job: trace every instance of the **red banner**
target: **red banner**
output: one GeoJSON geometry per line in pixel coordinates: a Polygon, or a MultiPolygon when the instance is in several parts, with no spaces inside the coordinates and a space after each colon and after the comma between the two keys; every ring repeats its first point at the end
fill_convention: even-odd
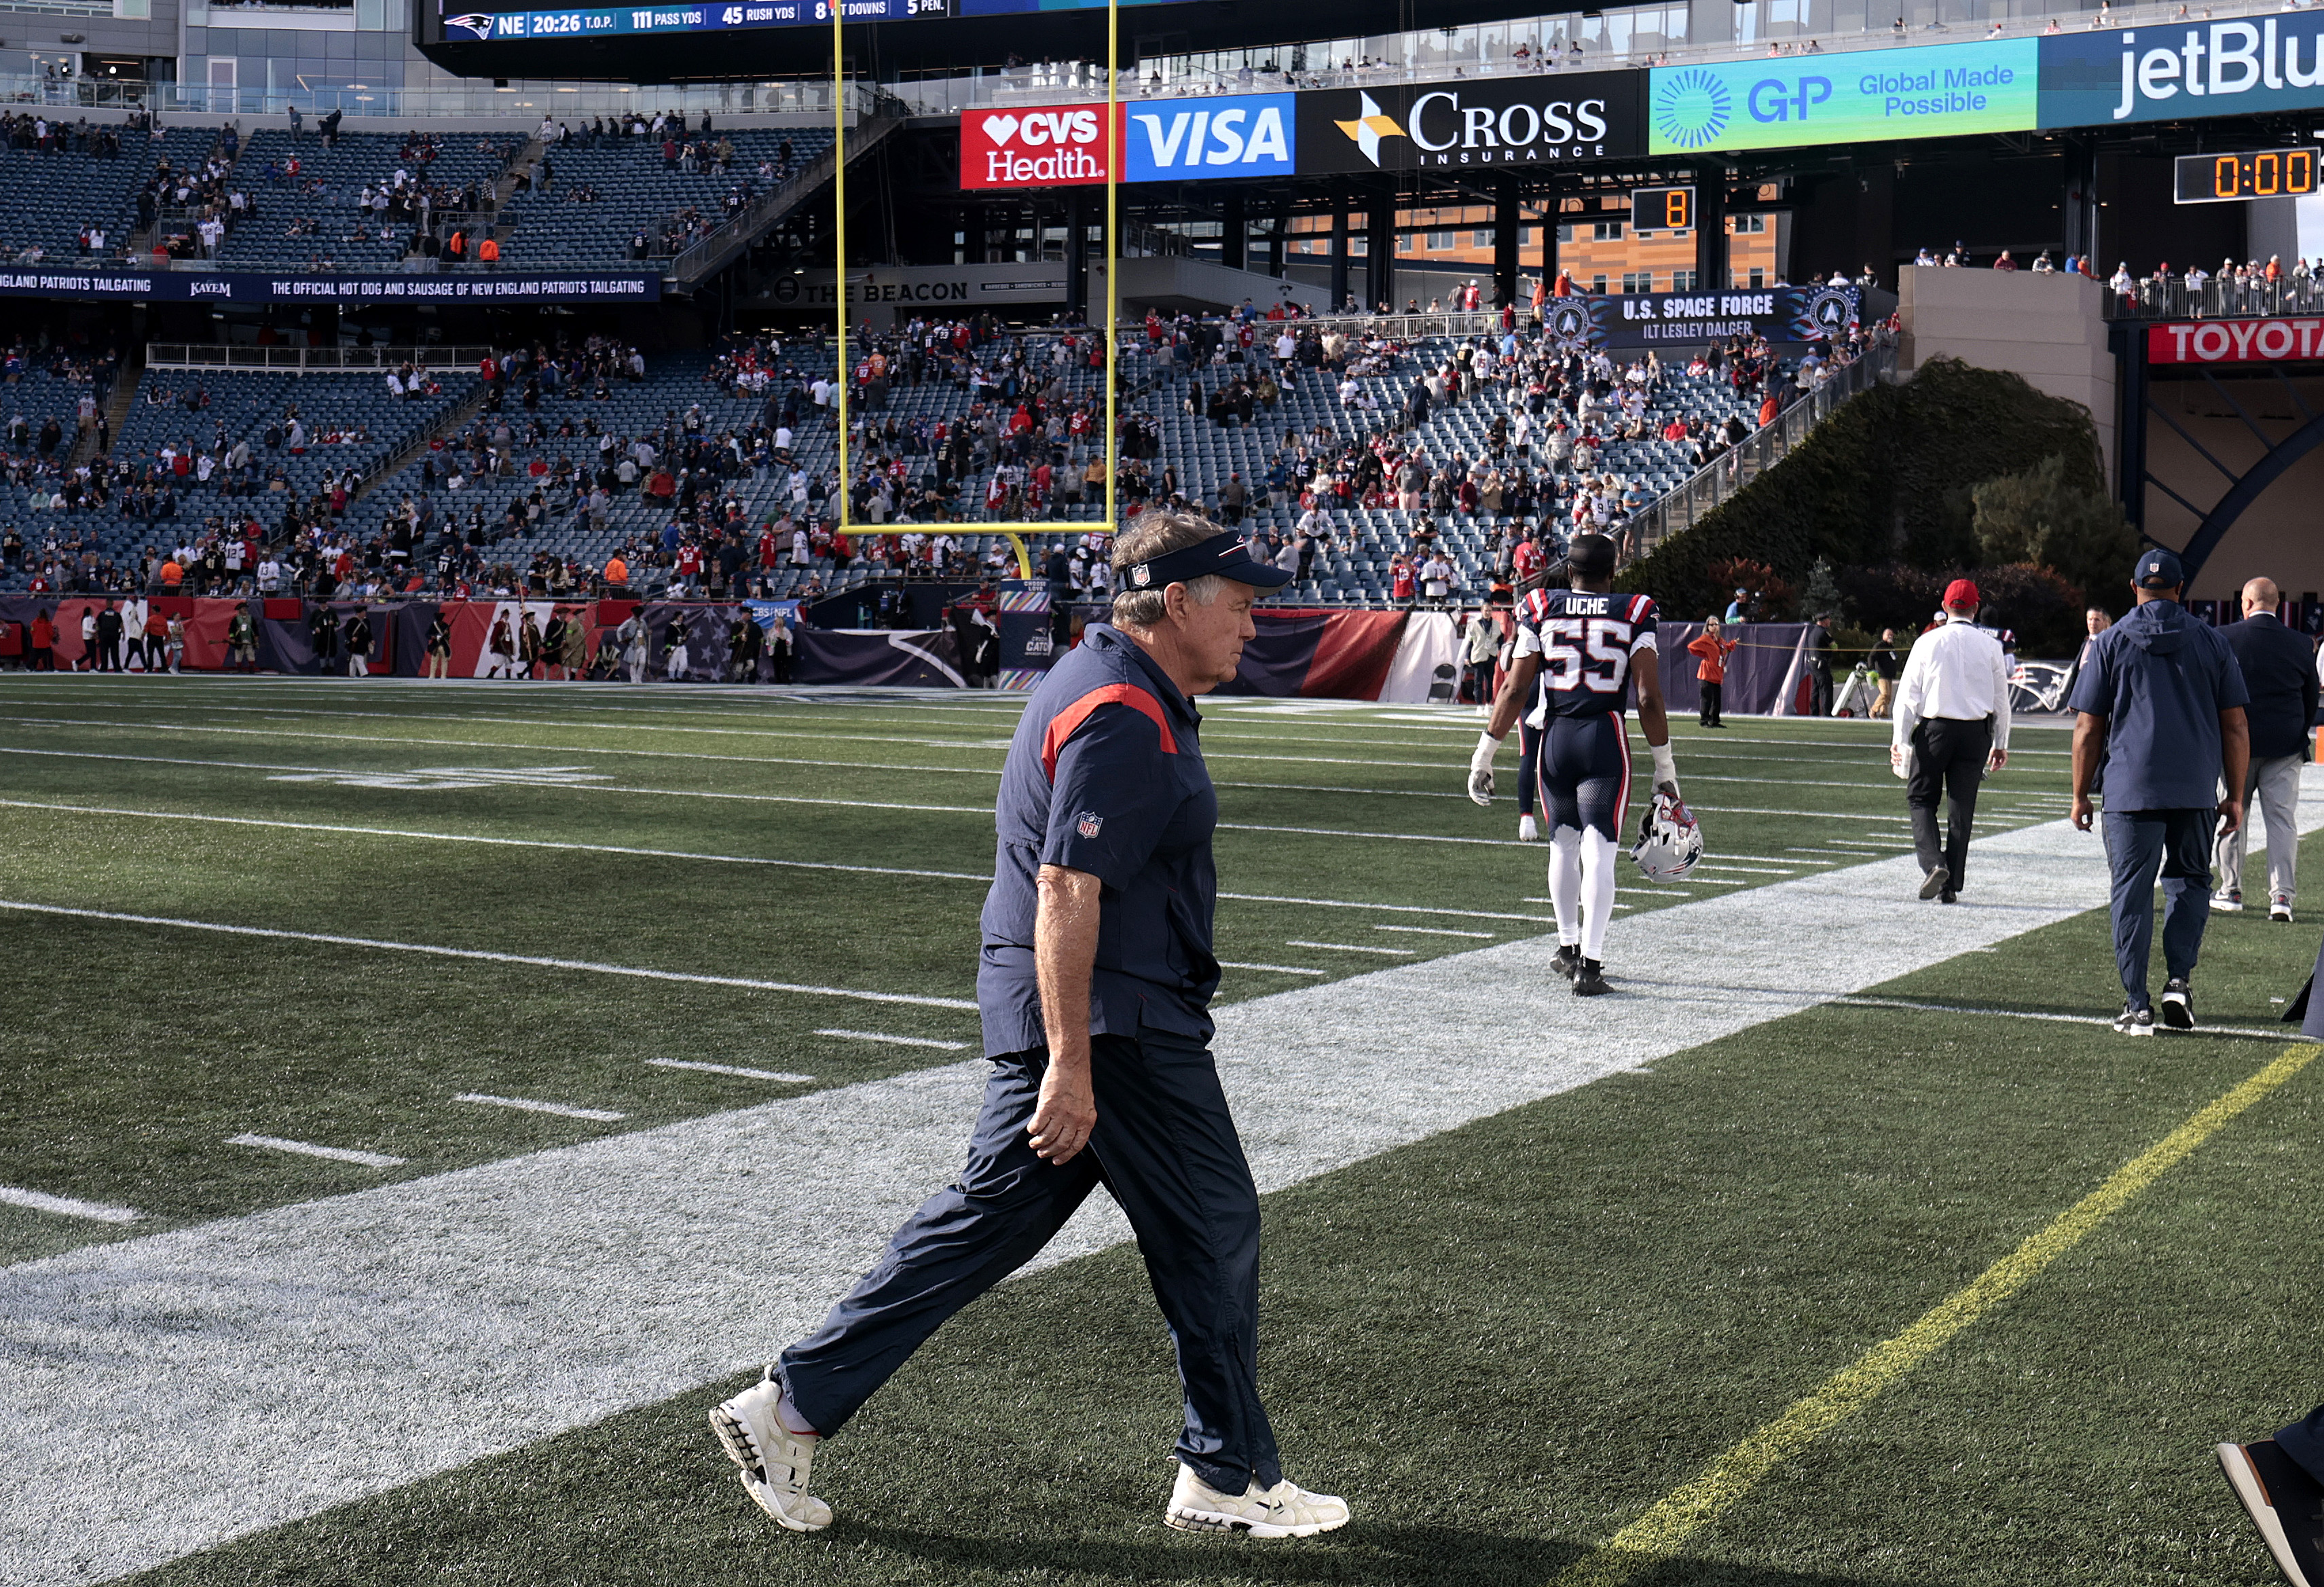
{"type": "Polygon", "coordinates": [[[964,189],[1102,185],[1108,180],[1105,142],[1102,134],[1106,106],[1102,103],[963,113],[959,125],[961,187],[964,189]]]}
{"type": "Polygon", "coordinates": [[[2194,364],[2264,363],[2324,358],[2324,318],[2277,318],[2169,322],[2148,328],[2148,357],[2152,364],[2194,364]]]}

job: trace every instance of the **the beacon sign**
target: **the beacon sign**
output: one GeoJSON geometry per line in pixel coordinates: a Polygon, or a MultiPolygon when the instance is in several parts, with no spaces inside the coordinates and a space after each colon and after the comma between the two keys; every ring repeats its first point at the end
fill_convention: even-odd
{"type": "Polygon", "coordinates": [[[2158,324],[2148,327],[2148,358],[2154,364],[2250,364],[2324,359],[2324,316],[2274,318],[2186,321],[2158,324]]]}
{"type": "Polygon", "coordinates": [[[1699,151],[1764,149],[2030,130],[2037,125],[2041,41],[2030,38],[1960,44],[1902,48],[1654,69],[1648,93],[1648,152],[1657,154],[1684,154],[1699,151]]]}

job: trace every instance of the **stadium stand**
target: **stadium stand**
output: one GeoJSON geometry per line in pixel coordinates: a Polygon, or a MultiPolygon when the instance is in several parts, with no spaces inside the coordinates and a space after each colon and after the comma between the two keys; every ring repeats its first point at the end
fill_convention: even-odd
{"type": "Polygon", "coordinates": [[[796,128],[686,134],[675,131],[659,139],[641,125],[636,133],[575,133],[546,147],[547,177],[513,196],[503,217],[513,228],[503,247],[510,261],[565,265],[669,257],[825,152],[833,139],[827,131],[796,128]]]}
{"type": "Polygon", "coordinates": [[[496,207],[496,184],[525,142],[506,134],[343,134],[331,143],[312,131],[296,137],[286,130],[268,128],[250,136],[227,180],[248,194],[253,209],[230,229],[217,256],[224,267],[382,264],[406,258],[421,235],[420,196],[440,239],[448,230],[440,217],[489,212],[496,207]]]}
{"type": "Polygon", "coordinates": [[[198,164],[216,140],[213,130],[175,127],[155,135],[136,125],[97,126],[84,121],[69,125],[28,115],[0,119],[0,255],[12,262],[59,263],[122,250],[136,228],[136,198],[140,190],[160,170],[183,171],[198,164]],[[105,247],[83,246],[91,227],[105,233],[105,247]]]}
{"type": "MultiPolygon", "coordinates": [[[[830,533],[839,438],[814,389],[835,376],[828,338],[735,337],[722,351],[643,355],[611,337],[504,353],[496,381],[441,372],[418,398],[392,397],[384,374],[153,370],[143,374],[109,454],[78,484],[60,461],[16,444],[0,505],[28,525],[22,564],[0,572],[0,587],[150,585],[161,550],[255,521],[260,541],[305,549],[307,568],[349,551],[355,567],[417,574],[430,586],[585,588],[618,553],[638,589],[732,587],[732,574],[767,596],[822,594],[908,576],[1004,571],[1015,549],[980,523],[1037,521],[1035,551],[1085,541],[1104,518],[1102,490],[1075,491],[1103,452],[1103,375],[1093,332],[1020,332],[923,320],[851,344],[851,535],[830,533]]],[[[1232,520],[1299,576],[1277,604],[1352,605],[1476,601],[1506,578],[1514,545],[1531,536],[1553,550],[1580,523],[1613,531],[1757,425],[1765,394],[1796,391],[1794,370],[1745,345],[1677,367],[1488,333],[1396,339],[1356,321],[1264,323],[1267,337],[1291,330],[1294,356],[1237,346],[1234,322],[1184,319],[1126,332],[1120,362],[1121,510],[1175,500],[1232,520]]],[[[30,439],[51,414],[69,438],[85,382],[30,368],[10,389],[30,439]]]]}

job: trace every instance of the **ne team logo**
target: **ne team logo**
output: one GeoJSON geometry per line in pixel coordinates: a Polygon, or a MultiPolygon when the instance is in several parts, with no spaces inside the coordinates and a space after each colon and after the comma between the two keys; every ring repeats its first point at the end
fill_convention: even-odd
{"type": "Polygon", "coordinates": [[[961,185],[965,189],[1104,184],[1110,176],[1103,129],[1106,106],[1102,103],[1012,112],[973,112],[964,114],[960,120],[961,185]]]}

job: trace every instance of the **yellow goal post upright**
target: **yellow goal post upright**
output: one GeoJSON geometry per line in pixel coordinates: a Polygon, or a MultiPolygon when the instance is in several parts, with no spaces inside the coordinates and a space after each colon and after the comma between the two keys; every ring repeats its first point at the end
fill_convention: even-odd
{"type": "MultiPolygon", "coordinates": [[[[1103,354],[1105,474],[1102,522],[987,522],[962,525],[973,532],[1003,534],[1015,549],[1020,578],[1035,577],[1028,536],[1118,531],[1118,291],[1117,288],[1119,190],[1123,153],[1119,100],[1119,0],[1107,0],[1106,108],[1103,124],[1107,155],[1103,247],[1105,293],[1103,354]]],[[[847,266],[847,111],[843,32],[846,0],[828,0],[832,18],[835,212],[835,300],[837,349],[838,494],[837,528],[840,533],[853,532],[849,420],[850,359],[848,351],[849,275],[847,266]]],[[[1068,247],[1079,251],[1086,239],[1077,234],[1068,239],[1068,247]]],[[[1069,274],[1079,261],[1067,260],[1069,274]]]]}

